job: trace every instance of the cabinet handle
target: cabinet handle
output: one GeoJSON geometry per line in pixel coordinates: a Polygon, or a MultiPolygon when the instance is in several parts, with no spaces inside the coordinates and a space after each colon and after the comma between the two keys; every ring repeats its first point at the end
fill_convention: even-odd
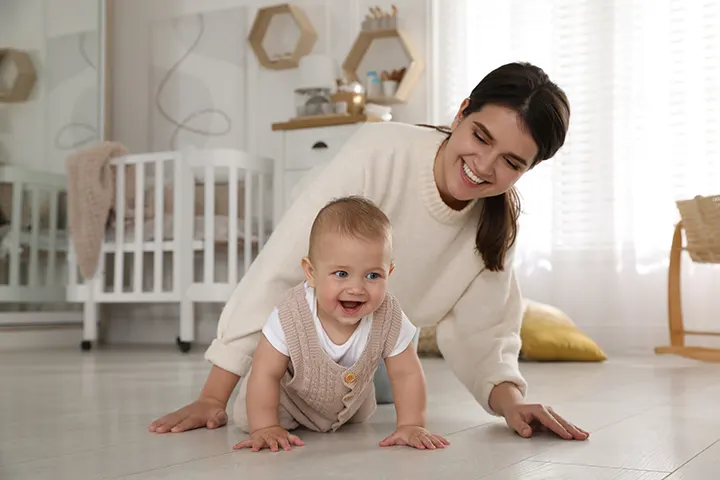
{"type": "Polygon", "coordinates": [[[328,147],[328,146],[325,142],[321,141],[317,141],[312,147],[312,149],[327,149],[328,147]]]}

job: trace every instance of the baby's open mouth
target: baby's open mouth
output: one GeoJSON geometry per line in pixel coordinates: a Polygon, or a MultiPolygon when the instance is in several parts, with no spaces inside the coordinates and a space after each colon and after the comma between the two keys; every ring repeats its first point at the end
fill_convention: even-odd
{"type": "Polygon", "coordinates": [[[351,314],[357,312],[364,303],[365,302],[353,301],[341,301],[339,302],[345,313],[351,314]]]}

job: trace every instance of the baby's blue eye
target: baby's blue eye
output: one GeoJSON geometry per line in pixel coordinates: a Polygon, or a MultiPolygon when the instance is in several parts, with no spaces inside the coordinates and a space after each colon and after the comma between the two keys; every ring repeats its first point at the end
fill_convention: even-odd
{"type": "Polygon", "coordinates": [[[349,274],[345,271],[338,271],[334,274],[340,278],[346,278],[348,275],[349,274]]]}
{"type": "Polygon", "coordinates": [[[367,278],[371,280],[375,280],[381,277],[378,275],[380,274],[372,272],[374,273],[369,273],[367,276],[367,278]]]}

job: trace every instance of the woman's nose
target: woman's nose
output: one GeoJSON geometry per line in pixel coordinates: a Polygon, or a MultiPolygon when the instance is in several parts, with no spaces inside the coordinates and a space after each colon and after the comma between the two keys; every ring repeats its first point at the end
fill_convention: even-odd
{"type": "Polygon", "coordinates": [[[494,162],[495,164],[494,156],[490,155],[479,155],[474,158],[473,165],[472,165],[477,173],[484,177],[484,179],[491,180],[494,172],[494,162]]]}

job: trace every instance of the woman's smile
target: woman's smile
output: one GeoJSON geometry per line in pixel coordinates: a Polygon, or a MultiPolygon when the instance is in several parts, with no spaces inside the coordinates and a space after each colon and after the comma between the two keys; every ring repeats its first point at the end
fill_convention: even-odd
{"type": "Polygon", "coordinates": [[[466,162],[463,160],[460,162],[462,163],[461,176],[465,183],[472,187],[476,187],[488,182],[482,179],[472,171],[466,162]]]}

